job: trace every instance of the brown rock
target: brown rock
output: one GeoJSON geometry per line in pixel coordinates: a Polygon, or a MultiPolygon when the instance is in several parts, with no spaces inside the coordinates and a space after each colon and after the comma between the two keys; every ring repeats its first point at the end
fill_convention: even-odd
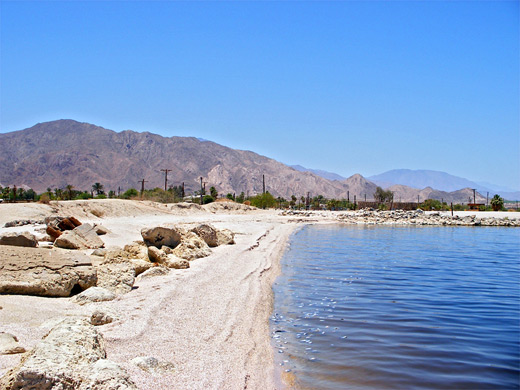
{"type": "Polygon", "coordinates": [[[52,241],[56,240],[62,233],[61,231],[57,229],[50,225],[48,225],[46,229],[46,233],[52,238],[52,241]]]}
{"type": "Polygon", "coordinates": [[[70,217],[69,218],[70,222],[76,227],[82,225],[82,224],[79,220],[72,216],[70,217]]]}

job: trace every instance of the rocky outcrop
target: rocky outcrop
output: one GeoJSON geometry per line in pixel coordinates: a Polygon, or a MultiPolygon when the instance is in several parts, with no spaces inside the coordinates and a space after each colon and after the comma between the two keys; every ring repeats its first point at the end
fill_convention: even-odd
{"type": "Polygon", "coordinates": [[[55,240],[54,245],[61,248],[70,249],[94,249],[103,247],[104,243],[98,236],[96,232],[96,228],[89,224],[83,224],[71,230],[65,231],[55,240]]]}
{"type": "Polygon", "coordinates": [[[215,229],[212,225],[206,224],[201,224],[191,230],[193,232],[203,239],[209,247],[215,247],[219,245],[217,233],[217,229],[215,229]]]}
{"type": "Polygon", "coordinates": [[[26,352],[25,348],[18,344],[18,339],[13,335],[8,333],[0,332],[0,355],[16,354],[26,352]]]}
{"type": "Polygon", "coordinates": [[[74,302],[78,304],[83,305],[88,303],[97,302],[110,301],[116,298],[116,294],[108,289],[101,287],[90,287],[90,288],[76,295],[72,300],[74,302]]]}
{"type": "Polygon", "coordinates": [[[97,279],[97,273],[88,256],[78,252],[55,249],[25,248],[20,247],[0,246],[0,293],[48,296],[70,296],[72,291],[83,290],[96,285],[97,279]]]}
{"type": "Polygon", "coordinates": [[[4,245],[26,247],[38,247],[38,241],[34,235],[28,232],[16,233],[12,232],[10,233],[6,233],[0,236],[0,245],[4,245]]]}
{"type": "Polygon", "coordinates": [[[116,364],[107,360],[103,338],[94,327],[87,320],[70,318],[64,320],[52,329],[48,334],[35,348],[31,353],[26,355],[15,368],[11,369],[0,381],[0,388],[7,390],[29,389],[36,390],[47,390],[54,389],[67,390],[138,389],[124,370],[116,364]]]}

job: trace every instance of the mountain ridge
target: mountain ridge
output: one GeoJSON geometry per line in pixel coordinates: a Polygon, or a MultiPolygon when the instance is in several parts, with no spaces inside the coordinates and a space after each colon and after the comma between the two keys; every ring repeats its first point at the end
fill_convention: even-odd
{"type": "MultiPolygon", "coordinates": [[[[145,179],[147,188],[164,187],[164,175],[160,169],[172,169],[168,176],[170,186],[185,183],[187,193],[200,189],[200,176],[210,186],[215,186],[221,194],[242,192],[251,195],[262,192],[262,175],[266,176],[266,187],[273,195],[288,198],[294,194],[299,198],[309,193],[313,196],[320,194],[330,198],[353,198],[355,194],[360,201],[366,195],[370,201],[377,185],[357,174],[343,180],[328,180],[311,172],[301,172],[273,159],[248,151],[232,149],[207,140],[201,140],[194,137],[166,137],[148,132],[136,132],[130,129],[118,132],[88,123],[71,120],[58,120],[37,124],[27,129],[0,134],[0,183],[19,186],[26,185],[40,192],[49,188],[62,188],[69,183],[78,189],[87,190],[96,182],[102,183],[107,190],[138,188],[140,180],[145,179]]],[[[403,201],[414,201],[414,197],[404,189],[401,196],[403,201]]],[[[442,193],[447,201],[461,201],[461,197],[456,198],[448,193],[442,193]]]]}

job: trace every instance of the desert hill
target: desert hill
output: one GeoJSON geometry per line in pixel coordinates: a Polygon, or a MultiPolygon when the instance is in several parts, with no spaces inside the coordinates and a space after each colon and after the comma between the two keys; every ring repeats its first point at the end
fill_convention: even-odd
{"type": "MultiPolygon", "coordinates": [[[[81,190],[89,190],[94,182],[101,182],[107,191],[140,187],[139,180],[146,179],[146,188],[164,187],[164,174],[160,169],[171,169],[168,175],[168,185],[179,185],[184,181],[187,194],[199,189],[201,175],[207,188],[214,185],[221,194],[243,192],[252,196],[262,191],[262,174],[266,179],[266,189],[274,195],[289,198],[294,194],[299,198],[309,192],[312,196],[320,194],[332,198],[346,198],[348,193],[352,201],[355,194],[359,200],[372,198],[376,185],[358,174],[344,180],[329,180],[311,172],[302,172],[272,159],[250,151],[236,150],[212,142],[191,137],[165,137],[147,132],[137,132],[129,130],[117,132],[90,124],[69,120],[59,120],[37,124],[30,128],[0,135],[0,183],[5,186],[26,186],[42,192],[49,188],[64,188],[68,183],[81,190]]],[[[431,194],[448,201],[467,202],[467,194],[440,192],[431,190],[431,194]]],[[[417,190],[406,186],[399,186],[399,197],[403,201],[416,201],[417,190]]],[[[422,200],[427,199],[426,192],[420,196],[422,200]]]]}

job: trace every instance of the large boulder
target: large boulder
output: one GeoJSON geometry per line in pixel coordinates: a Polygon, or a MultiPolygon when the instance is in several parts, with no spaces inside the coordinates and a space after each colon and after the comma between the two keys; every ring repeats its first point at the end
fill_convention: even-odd
{"type": "Polygon", "coordinates": [[[182,236],[184,232],[182,230],[174,228],[158,227],[147,229],[142,229],[141,234],[146,245],[147,246],[154,246],[160,249],[163,246],[167,246],[173,248],[180,244],[182,236]]]}
{"type": "Polygon", "coordinates": [[[83,224],[71,230],[65,231],[55,240],[54,245],[61,248],[70,249],[94,249],[103,247],[104,243],[98,236],[96,232],[96,228],[89,224],[83,224]]]}
{"type": "Polygon", "coordinates": [[[56,325],[34,349],[33,351],[22,358],[19,365],[10,370],[0,381],[0,388],[7,390],[31,389],[36,390],[49,390],[53,389],[68,390],[137,389],[123,369],[114,363],[106,360],[106,353],[103,339],[100,333],[85,319],[68,318],[56,325]]]}
{"type": "Polygon", "coordinates": [[[188,232],[183,235],[180,244],[175,247],[176,248],[172,250],[172,254],[182,259],[188,260],[190,261],[199,258],[205,257],[211,255],[211,250],[204,240],[196,234],[192,232],[188,232]]]}
{"type": "Polygon", "coordinates": [[[217,233],[217,229],[216,229],[212,226],[208,224],[201,224],[191,230],[193,232],[203,239],[209,247],[215,247],[219,245],[217,233]]]}
{"type": "Polygon", "coordinates": [[[48,296],[70,296],[72,291],[81,291],[97,284],[97,273],[88,256],[78,252],[55,249],[26,248],[20,247],[0,246],[0,293],[48,296]]]}
{"type": "Polygon", "coordinates": [[[12,233],[6,233],[0,236],[0,245],[4,245],[26,247],[38,247],[38,241],[34,235],[28,232],[24,232],[18,233],[10,232],[12,233]]]}

